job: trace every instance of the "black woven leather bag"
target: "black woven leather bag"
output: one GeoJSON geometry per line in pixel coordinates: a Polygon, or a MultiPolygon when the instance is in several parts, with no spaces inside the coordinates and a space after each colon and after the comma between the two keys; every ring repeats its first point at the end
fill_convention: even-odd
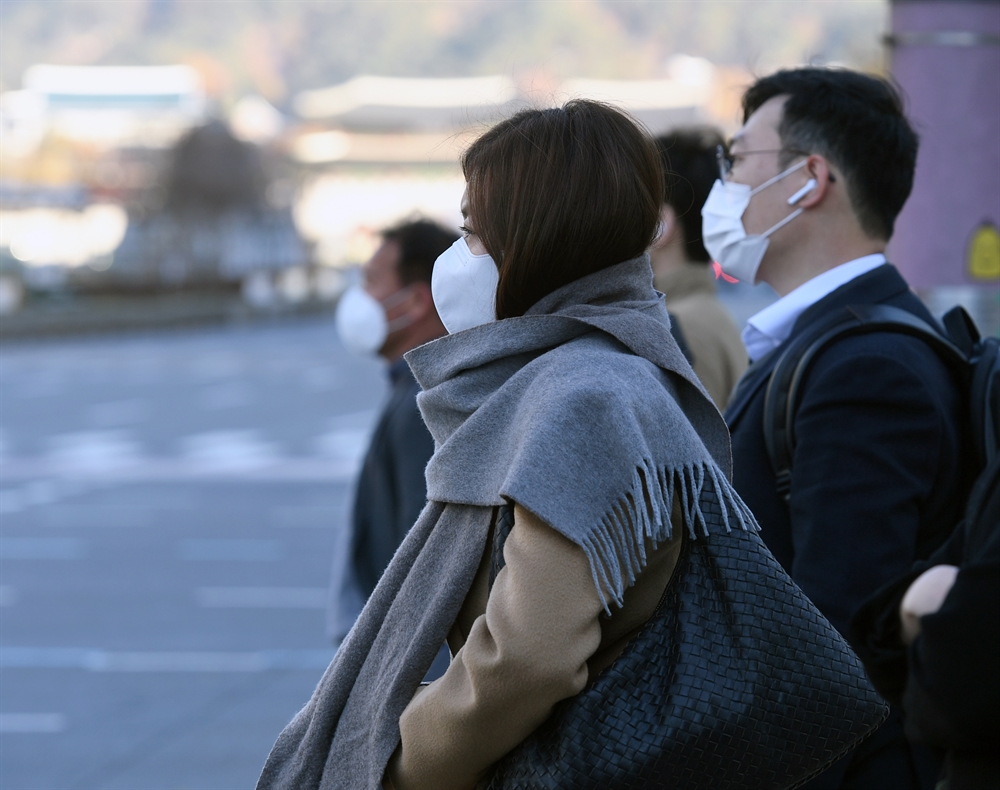
{"type": "MultiPolygon", "coordinates": [[[[826,768],[875,730],[889,710],[868,682],[860,662],[842,638],[784,572],[755,533],[735,530],[728,534],[720,523],[707,537],[685,538],[677,565],[654,615],[614,662],[577,695],[560,703],[544,724],[496,765],[480,786],[492,790],[606,790],[794,788],[826,768]]],[[[504,506],[496,518],[490,579],[491,585],[503,564],[502,545],[513,524],[512,508],[504,506]]]]}

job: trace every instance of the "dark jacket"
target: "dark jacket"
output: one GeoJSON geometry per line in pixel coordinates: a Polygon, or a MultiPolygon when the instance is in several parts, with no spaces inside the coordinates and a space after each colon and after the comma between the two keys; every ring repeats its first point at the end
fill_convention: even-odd
{"type": "Polygon", "coordinates": [[[947,751],[944,776],[948,790],[1000,787],[1000,644],[1000,457],[996,459],[970,496],[966,517],[950,538],[929,560],[917,563],[909,573],[883,587],[858,610],[850,626],[850,638],[878,691],[893,704],[901,706],[905,714],[905,731],[911,739],[947,751]],[[955,565],[960,569],[954,585],[938,612],[921,618],[922,632],[908,649],[900,639],[899,606],[911,583],[928,568],[942,564],[955,565]]]}
{"type": "MultiPolygon", "coordinates": [[[[895,333],[878,333],[842,339],[821,354],[801,388],[802,397],[795,418],[797,443],[793,460],[790,499],[786,504],[776,490],[775,477],[765,448],[762,423],[766,386],[775,364],[793,337],[831,312],[853,304],[887,304],[904,309],[935,325],[935,321],[893,266],[886,264],[848,282],[806,310],[795,323],[790,340],[752,365],[742,379],[725,413],[732,435],[735,487],[759,520],[763,540],[792,577],[842,634],[856,608],[879,587],[907,571],[915,561],[928,558],[945,540],[961,516],[968,485],[963,397],[942,360],[921,340],[895,333]]],[[[849,772],[844,759],[814,787],[850,786],[851,775],[861,771],[857,786],[916,787],[915,781],[897,779],[886,785],[882,777],[900,773],[902,767],[880,769],[877,763],[909,759],[897,714],[854,754],[849,772]]],[[[934,777],[936,765],[916,772],[934,777]]]]}
{"type": "Polygon", "coordinates": [[[420,390],[405,360],[398,360],[389,370],[392,386],[390,396],[376,428],[359,477],[353,511],[351,553],[355,579],[364,598],[369,597],[391,558],[426,503],[425,468],[434,450],[433,440],[416,406],[416,396],[420,390]]]}

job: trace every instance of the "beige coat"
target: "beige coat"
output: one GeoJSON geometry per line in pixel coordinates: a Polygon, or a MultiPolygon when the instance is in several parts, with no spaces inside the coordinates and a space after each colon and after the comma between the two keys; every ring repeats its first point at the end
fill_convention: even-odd
{"type": "Polygon", "coordinates": [[[420,689],[400,718],[401,745],[394,754],[386,772],[385,787],[395,790],[472,790],[488,768],[544,722],[557,702],[582,691],[589,680],[610,664],[654,612],[677,561],[681,543],[679,505],[675,502],[673,519],[675,539],[648,554],[650,562],[609,618],[605,615],[584,551],[520,506],[515,507],[515,522],[503,550],[506,565],[497,576],[491,592],[488,586],[491,545],[488,541],[477,575],[447,641],[454,657],[445,675],[420,689]]]}
{"type": "Polygon", "coordinates": [[[736,384],[748,365],[748,356],[735,323],[716,296],[715,280],[711,269],[707,264],[688,263],[678,268],[657,274],[654,281],[655,287],[666,295],[666,307],[677,320],[694,359],[692,366],[719,409],[724,410],[736,384]]]}

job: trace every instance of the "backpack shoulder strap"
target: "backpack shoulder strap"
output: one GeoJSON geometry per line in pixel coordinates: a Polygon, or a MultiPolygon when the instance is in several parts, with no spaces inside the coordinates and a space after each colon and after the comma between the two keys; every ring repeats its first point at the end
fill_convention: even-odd
{"type": "Polygon", "coordinates": [[[800,394],[800,387],[819,356],[834,343],[844,338],[877,332],[892,332],[916,337],[927,343],[950,368],[967,377],[968,357],[937,329],[906,310],[886,305],[858,305],[847,307],[811,328],[792,343],[779,359],[769,381],[765,396],[763,427],[766,449],[776,476],[778,493],[787,501],[790,495],[792,462],[795,447],[794,420],[800,394]]]}

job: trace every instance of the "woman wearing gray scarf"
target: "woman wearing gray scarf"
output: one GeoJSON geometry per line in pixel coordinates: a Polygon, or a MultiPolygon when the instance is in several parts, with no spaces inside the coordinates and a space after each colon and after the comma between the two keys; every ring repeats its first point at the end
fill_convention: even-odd
{"type": "Polygon", "coordinates": [[[752,517],[731,488],[728,429],[673,340],[663,299],[653,288],[647,249],[657,230],[663,179],[655,146],[627,117],[601,104],[576,100],[559,109],[523,111],[486,132],[464,155],[466,234],[436,265],[434,291],[440,315],[452,334],[410,352],[406,358],[423,390],[417,401],[437,447],[426,471],[429,501],[307,705],[282,732],[261,775],[259,790],[391,788],[398,790],[464,790],[474,788],[495,762],[537,729],[560,700],[573,696],[615,658],[655,609],[675,566],[681,542],[708,534],[709,522],[730,529],[754,529],[752,517]],[[490,564],[498,506],[514,504],[514,523],[502,547],[504,566],[490,583],[490,564]],[[425,687],[419,683],[446,638],[454,656],[445,676],[425,687]],[[475,288],[485,285],[485,308],[477,302],[475,288]]]}

